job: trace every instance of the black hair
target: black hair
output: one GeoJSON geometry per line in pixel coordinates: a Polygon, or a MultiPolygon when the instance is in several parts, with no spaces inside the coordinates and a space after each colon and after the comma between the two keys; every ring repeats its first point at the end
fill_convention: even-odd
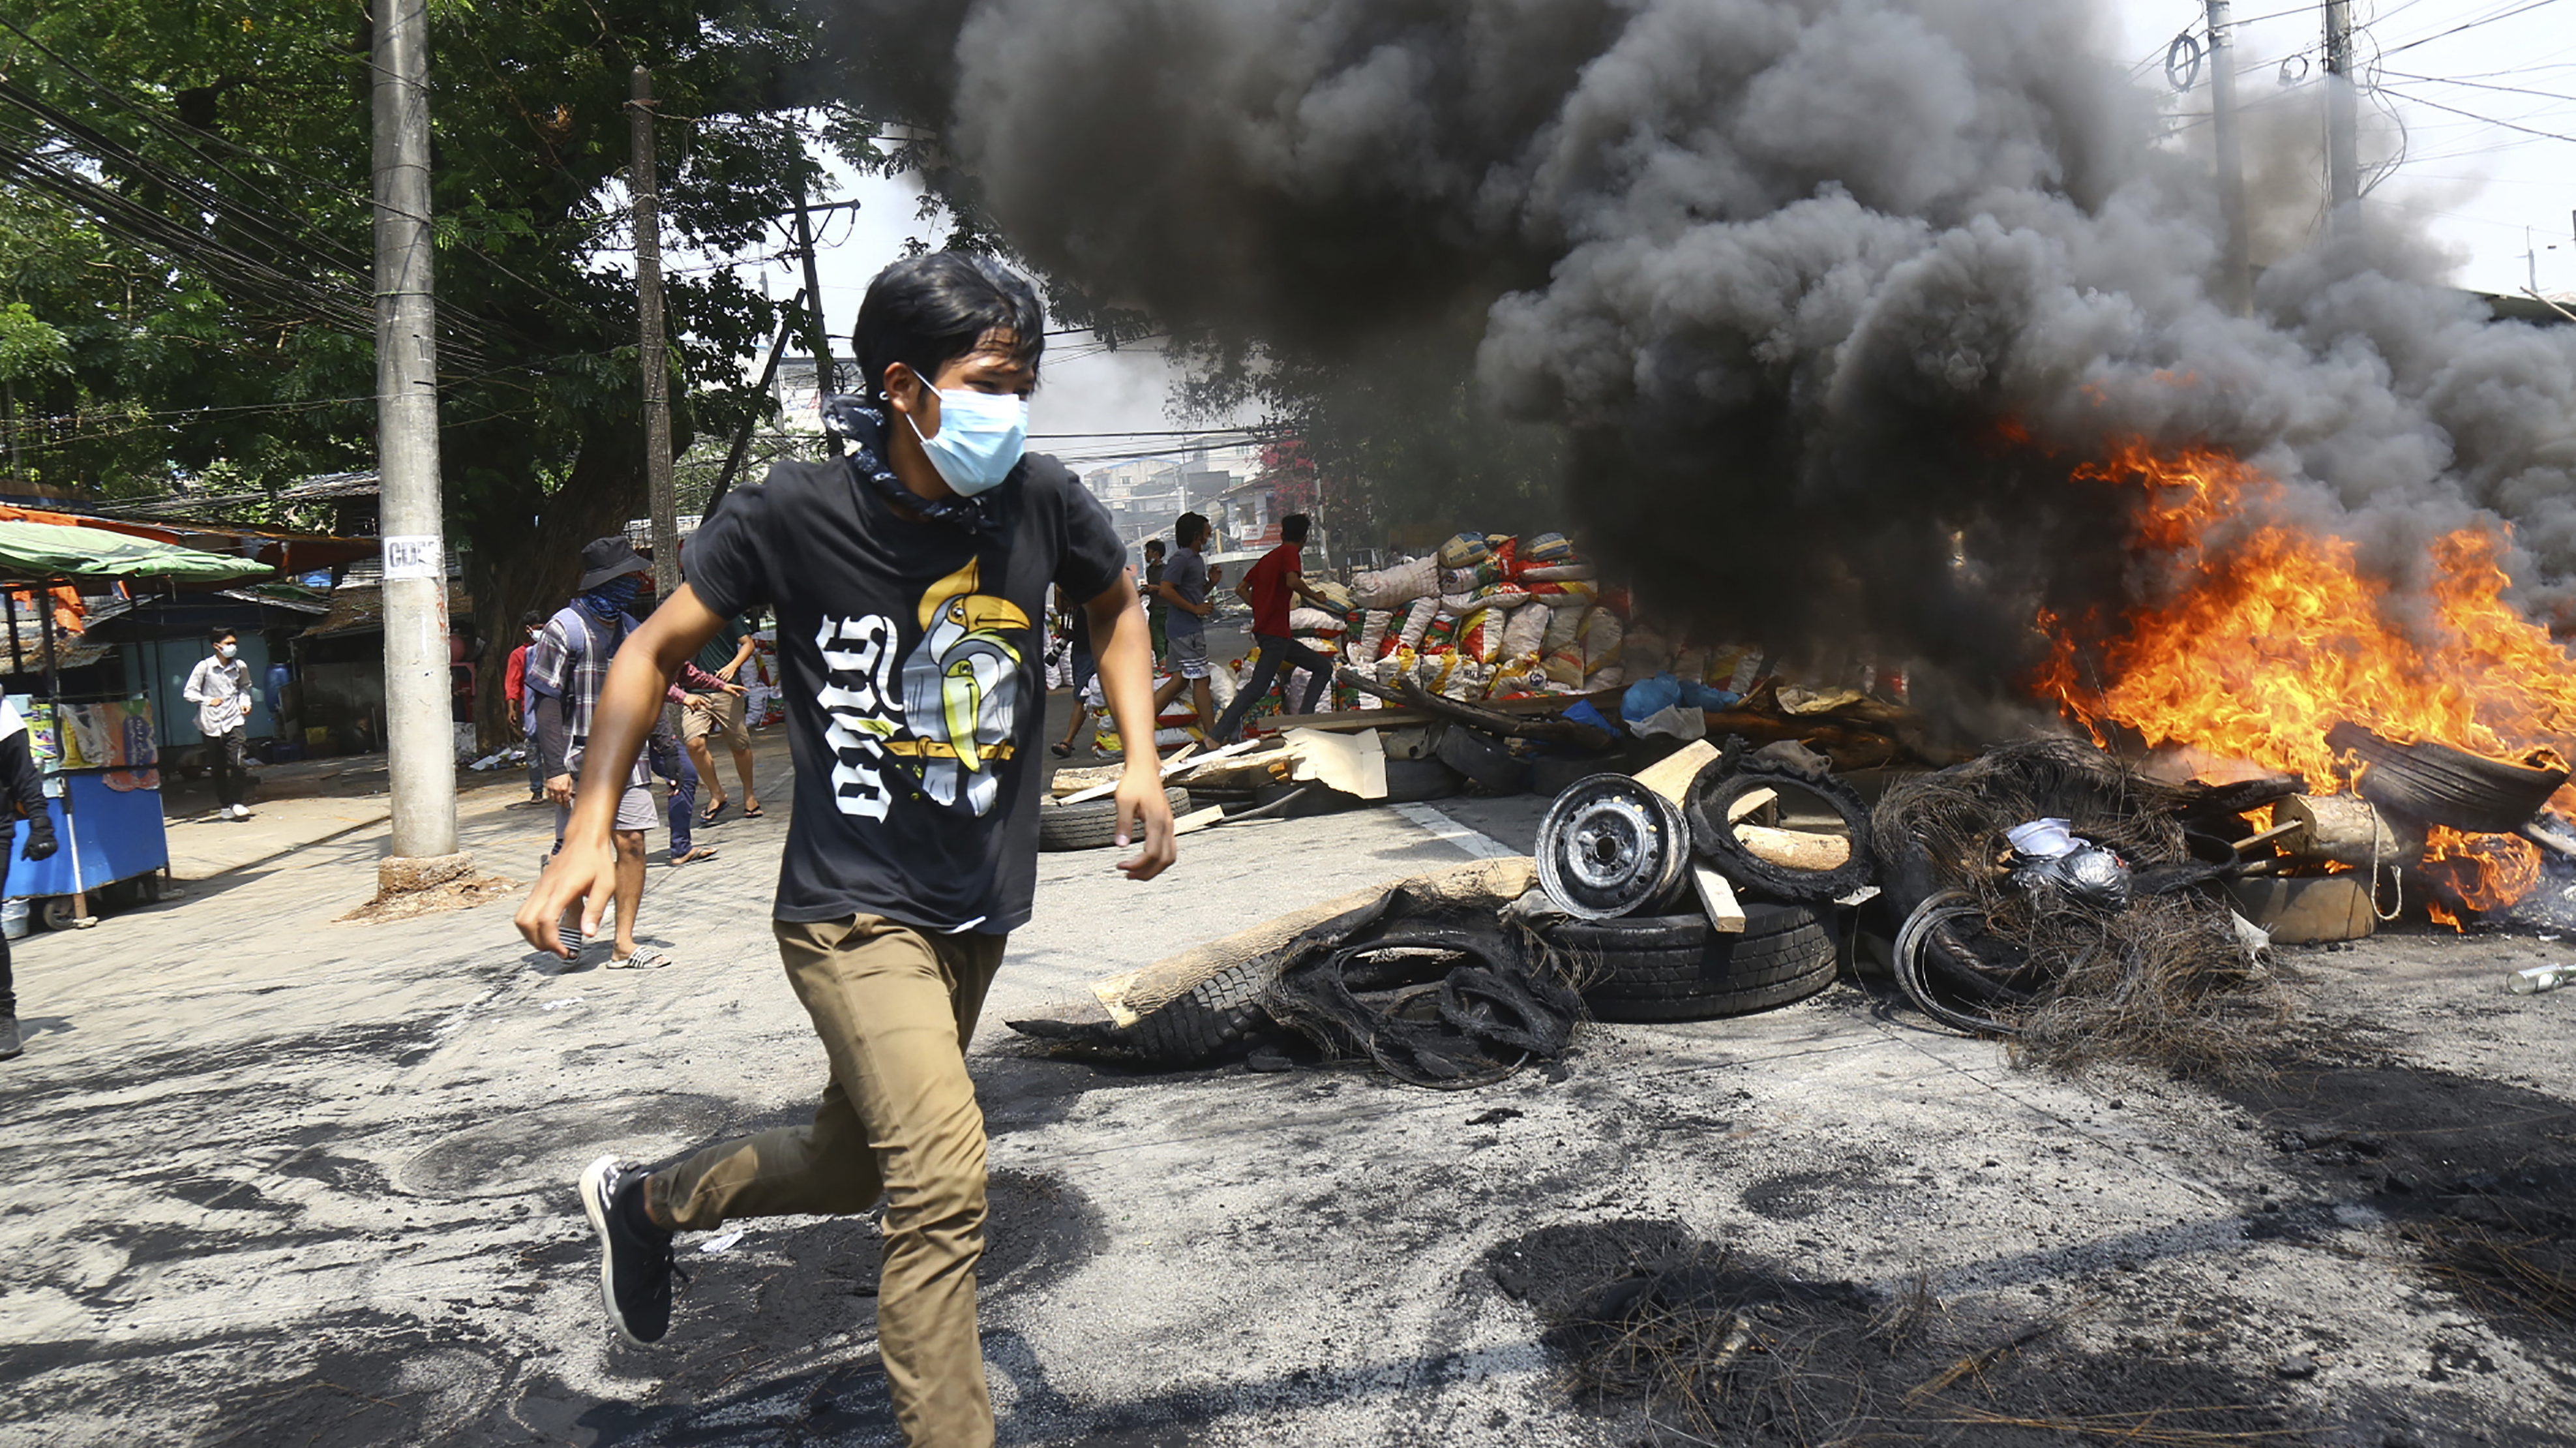
{"type": "Polygon", "coordinates": [[[1205,540],[1210,529],[1209,521],[1204,515],[1194,512],[1188,512],[1179,516],[1175,523],[1175,534],[1184,547],[1195,548],[1205,540]]]}
{"type": "Polygon", "coordinates": [[[523,611],[520,620],[520,625],[523,629],[541,625],[545,620],[546,615],[540,610],[534,609],[523,611]]]}
{"type": "Polygon", "coordinates": [[[1280,518],[1280,536],[1284,544],[1302,544],[1308,536],[1310,521],[1309,515],[1302,513],[1292,513],[1280,518]]]}
{"type": "Polygon", "coordinates": [[[1029,281],[989,257],[948,250],[897,261],[880,271],[871,282],[860,309],[851,342],[863,380],[864,396],[881,403],[886,400],[884,377],[888,366],[901,361],[928,383],[943,366],[974,353],[985,335],[999,328],[1014,334],[1013,358],[1035,369],[1044,347],[1044,312],[1029,281]]]}
{"type": "Polygon", "coordinates": [[[1157,553],[1165,551],[1165,544],[1161,538],[1153,538],[1145,541],[1142,546],[1143,550],[1148,553],[1157,553]]]}
{"type": "Polygon", "coordinates": [[[238,639],[237,631],[233,628],[217,626],[209,630],[208,641],[210,645],[217,644],[226,639],[238,639]]]}

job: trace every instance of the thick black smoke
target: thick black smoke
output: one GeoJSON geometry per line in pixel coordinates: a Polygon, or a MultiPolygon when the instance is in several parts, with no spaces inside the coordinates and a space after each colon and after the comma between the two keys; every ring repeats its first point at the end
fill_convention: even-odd
{"type": "Polygon", "coordinates": [[[1655,603],[1741,637],[1869,639],[1999,690],[2032,658],[2039,606],[2073,617],[2156,589],[2121,552],[2127,497],[2068,475],[2119,437],[2235,450],[2289,484],[2286,505],[2353,538],[2399,588],[2419,581],[2429,536],[2492,515],[2515,525],[2514,575],[2536,605],[2576,593],[2576,331],[2491,323],[2480,305],[2439,285],[2440,258],[2406,234],[2374,226],[2266,263],[2251,319],[2213,304],[2216,207],[2201,164],[2156,145],[2153,102],[2108,62],[2099,6],[1935,0],[998,0],[959,6],[861,0],[847,9],[871,49],[866,87],[941,125],[989,210],[1036,262],[1100,298],[1361,369],[1404,332],[1480,317],[1475,375],[1494,407],[1569,431],[1568,507],[1655,603]]]}

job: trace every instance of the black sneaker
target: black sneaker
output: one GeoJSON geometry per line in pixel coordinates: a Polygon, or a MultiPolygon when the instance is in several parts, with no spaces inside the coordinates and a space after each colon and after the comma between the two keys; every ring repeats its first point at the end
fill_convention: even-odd
{"type": "Polygon", "coordinates": [[[613,1325],[624,1339],[643,1347],[657,1342],[667,1333],[673,1294],[673,1235],[654,1226],[645,1215],[641,1191],[647,1171],[621,1168],[614,1156],[605,1156],[591,1163],[579,1177],[579,1190],[586,1214],[600,1239],[602,1252],[600,1274],[604,1307],[613,1325]]]}
{"type": "Polygon", "coordinates": [[[22,1054],[23,1048],[19,1023],[13,1016],[0,1016],[0,1060],[12,1059],[22,1054]]]}

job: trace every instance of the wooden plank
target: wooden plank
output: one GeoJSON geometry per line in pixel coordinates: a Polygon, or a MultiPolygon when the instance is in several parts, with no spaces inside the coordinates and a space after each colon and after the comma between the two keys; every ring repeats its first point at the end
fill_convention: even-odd
{"type": "Polygon", "coordinates": [[[1639,783],[1677,803],[1685,802],[1690,784],[1704,767],[1718,758],[1720,752],[1716,746],[1703,739],[1694,741],[1675,753],[1634,774],[1639,783]]]}
{"type": "Polygon", "coordinates": [[[1693,882],[1713,930],[1721,933],[1740,934],[1746,930],[1747,918],[1728,880],[1705,864],[1694,862],[1692,869],[1693,882]]]}
{"type": "MultiPolygon", "coordinates": [[[[1198,744],[1194,741],[1161,762],[1159,776],[1168,779],[1179,771],[1244,752],[1256,741],[1244,741],[1232,746],[1193,757],[1198,744]]],[[[1060,796],[1060,803],[1075,804],[1109,796],[1115,793],[1118,782],[1115,778],[1060,796]]]]}
{"type": "MultiPolygon", "coordinates": [[[[1390,707],[1373,710],[1353,710],[1307,715],[1279,716],[1259,721],[1263,728],[1283,730],[1294,726],[1331,730],[1395,727],[1433,722],[1438,716],[1411,708],[1390,707]]],[[[1610,690],[1581,695],[1546,695],[1499,701],[1478,701],[1477,707],[1514,716],[1560,713],[1579,701],[1590,700],[1598,707],[1619,697],[1622,690],[1610,690]]]]}

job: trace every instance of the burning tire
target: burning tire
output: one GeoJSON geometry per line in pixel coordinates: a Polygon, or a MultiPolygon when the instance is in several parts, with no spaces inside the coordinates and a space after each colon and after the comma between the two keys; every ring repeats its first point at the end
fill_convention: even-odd
{"type": "Polygon", "coordinates": [[[2401,745],[2348,722],[2336,725],[2326,736],[2331,747],[2357,754],[2367,767],[2355,788],[2364,798],[2395,816],[2472,833],[2513,833],[2531,821],[2570,777],[2567,767],[2493,759],[2429,741],[2401,745]]]}
{"type": "MultiPolygon", "coordinates": [[[[1113,796],[1070,805],[1044,801],[1039,811],[1038,830],[1039,848],[1043,851],[1063,851],[1100,848],[1117,843],[1117,803],[1113,796]]],[[[1171,787],[1164,792],[1175,817],[1193,809],[1189,794],[1181,788],[1171,787]]]]}
{"type": "Polygon", "coordinates": [[[1835,942],[1815,911],[1804,904],[1746,904],[1746,930],[1740,934],[1716,933],[1701,915],[1631,917],[1598,922],[1566,921],[1543,932],[1550,947],[1566,954],[1594,1017],[1607,1022],[1661,1022],[1724,1018],[1773,1009],[1810,997],[1829,986],[1837,972],[1835,942]]]}

